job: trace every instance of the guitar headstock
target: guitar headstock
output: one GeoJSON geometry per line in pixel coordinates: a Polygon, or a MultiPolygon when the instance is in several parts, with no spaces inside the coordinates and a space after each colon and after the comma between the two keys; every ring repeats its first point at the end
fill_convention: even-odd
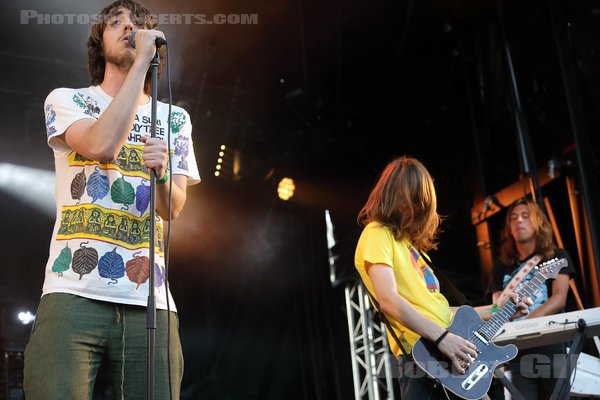
{"type": "Polygon", "coordinates": [[[547,279],[555,279],[557,276],[560,270],[568,265],[566,258],[557,259],[559,258],[555,258],[545,262],[537,267],[538,269],[538,273],[540,273],[547,279]]]}

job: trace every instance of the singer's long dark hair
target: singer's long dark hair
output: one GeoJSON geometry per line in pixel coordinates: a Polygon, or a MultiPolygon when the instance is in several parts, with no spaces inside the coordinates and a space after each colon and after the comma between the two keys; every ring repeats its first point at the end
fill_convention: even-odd
{"type": "MultiPolygon", "coordinates": [[[[139,25],[144,27],[144,29],[158,29],[158,23],[146,7],[132,0],[117,0],[103,9],[100,13],[96,22],[92,25],[87,44],[88,52],[88,69],[90,74],[92,85],[98,85],[103,82],[106,64],[103,48],[103,34],[109,19],[118,13],[119,9],[124,8],[131,11],[132,19],[139,25]]],[[[144,92],[149,95],[151,91],[151,69],[149,69],[144,82],[144,92]]],[[[159,49],[159,75],[164,64],[164,46],[159,49]]]]}

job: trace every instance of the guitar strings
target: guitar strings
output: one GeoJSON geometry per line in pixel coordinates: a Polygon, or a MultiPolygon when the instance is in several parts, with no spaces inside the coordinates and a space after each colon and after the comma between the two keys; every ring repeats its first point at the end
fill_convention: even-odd
{"type": "MultiPolygon", "coordinates": [[[[508,302],[504,306],[475,332],[483,336],[486,340],[490,341],[494,335],[515,312],[517,309],[516,305],[512,302],[508,302]]],[[[542,273],[538,273],[523,289],[519,290],[518,295],[525,295],[521,297],[528,297],[532,296],[546,279],[546,278],[542,273]]],[[[468,340],[477,345],[479,344],[486,345],[477,335],[473,334],[468,340]]]]}

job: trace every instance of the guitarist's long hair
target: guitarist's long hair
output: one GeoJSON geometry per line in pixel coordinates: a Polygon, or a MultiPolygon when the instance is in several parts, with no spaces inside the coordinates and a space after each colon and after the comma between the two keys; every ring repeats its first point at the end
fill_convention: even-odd
{"type": "Polygon", "coordinates": [[[373,221],[377,222],[389,228],[397,240],[407,239],[413,246],[422,251],[426,251],[437,248],[437,235],[441,218],[437,212],[437,199],[433,179],[423,164],[414,158],[403,156],[392,161],[385,168],[365,204],[359,213],[357,219],[360,225],[364,226],[373,221]]]}
{"type": "Polygon", "coordinates": [[[504,229],[502,233],[502,244],[500,248],[499,261],[506,265],[511,265],[515,263],[519,260],[519,256],[516,247],[515,241],[511,232],[511,214],[515,207],[519,205],[525,205],[529,212],[529,217],[536,233],[536,245],[535,252],[547,259],[553,257],[554,251],[553,234],[552,227],[547,217],[536,203],[529,199],[525,198],[521,198],[513,202],[507,210],[504,229]]]}

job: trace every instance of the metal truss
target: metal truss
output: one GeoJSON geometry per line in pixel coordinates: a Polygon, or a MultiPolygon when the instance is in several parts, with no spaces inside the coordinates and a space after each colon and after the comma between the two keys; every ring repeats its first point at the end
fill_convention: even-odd
{"type": "Polygon", "coordinates": [[[393,400],[394,396],[393,387],[393,378],[392,369],[395,365],[394,358],[389,349],[387,336],[384,323],[374,318],[376,314],[372,307],[365,288],[361,282],[354,281],[348,283],[345,289],[346,304],[352,365],[355,400],[367,399],[372,400],[378,400],[382,399],[393,400]]]}

